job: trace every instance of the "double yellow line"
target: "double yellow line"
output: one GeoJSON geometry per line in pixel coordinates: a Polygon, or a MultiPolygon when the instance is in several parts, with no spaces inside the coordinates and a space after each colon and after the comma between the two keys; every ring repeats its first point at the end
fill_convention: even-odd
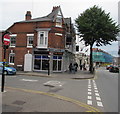
{"type": "MultiPolygon", "coordinates": [[[[63,96],[52,93],[48,93],[40,91],[30,90],[18,88],[8,87],[5,88],[12,89],[22,91],[32,93],[36,93],[48,96],[52,97],[66,101],[70,102],[79,106],[86,108],[88,110],[85,112],[95,112],[100,114],[100,111],[96,108],[93,107],[81,102],[74,99],[73,99],[63,96]]],[[[101,114],[102,114],[102,113],[101,112],[101,114]]]]}

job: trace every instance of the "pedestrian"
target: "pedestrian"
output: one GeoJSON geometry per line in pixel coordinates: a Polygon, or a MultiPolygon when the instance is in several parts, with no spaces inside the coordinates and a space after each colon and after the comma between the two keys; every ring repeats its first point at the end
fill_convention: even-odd
{"type": "Polygon", "coordinates": [[[69,72],[72,73],[72,63],[70,63],[69,68],[69,72]]]}
{"type": "Polygon", "coordinates": [[[75,74],[76,70],[76,66],[74,65],[72,65],[72,73],[75,74]]]}
{"type": "Polygon", "coordinates": [[[76,61],[74,64],[75,70],[77,72],[78,65],[76,61]]]}
{"type": "Polygon", "coordinates": [[[83,70],[86,70],[85,66],[85,62],[83,65],[83,70]]]}
{"type": "Polygon", "coordinates": [[[80,70],[82,70],[83,65],[81,63],[80,66],[80,70]]]}

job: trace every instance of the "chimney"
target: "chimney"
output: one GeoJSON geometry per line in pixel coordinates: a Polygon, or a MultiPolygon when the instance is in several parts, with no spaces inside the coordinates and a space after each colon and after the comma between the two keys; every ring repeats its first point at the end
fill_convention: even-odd
{"type": "Polygon", "coordinates": [[[52,12],[61,7],[59,6],[54,6],[52,10],[52,12]]]}
{"type": "Polygon", "coordinates": [[[25,17],[26,20],[30,20],[32,16],[31,17],[31,12],[29,11],[28,10],[25,16],[25,17]]]}

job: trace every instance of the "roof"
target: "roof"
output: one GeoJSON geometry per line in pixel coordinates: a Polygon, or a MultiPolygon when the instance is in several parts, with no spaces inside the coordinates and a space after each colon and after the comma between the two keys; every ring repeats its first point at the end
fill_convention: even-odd
{"type": "Polygon", "coordinates": [[[57,8],[51,12],[51,13],[46,16],[41,17],[28,20],[26,20],[18,22],[17,23],[30,22],[34,22],[47,21],[54,21],[59,11],[61,11],[60,5],[59,7],[55,7],[57,8]]]}

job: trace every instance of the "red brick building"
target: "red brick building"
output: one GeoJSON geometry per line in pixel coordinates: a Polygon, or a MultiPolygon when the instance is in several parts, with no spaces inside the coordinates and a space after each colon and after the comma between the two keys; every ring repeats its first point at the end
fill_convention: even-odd
{"type": "Polygon", "coordinates": [[[49,64],[50,68],[50,72],[55,71],[59,72],[67,70],[68,68],[69,63],[73,60],[74,56],[75,40],[75,31],[73,26],[71,22],[71,18],[64,18],[60,7],[58,5],[57,7],[53,7],[52,12],[46,16],[32,19],[32,15],[30,11],[27,11],[24,21],[17,22],[7,29],[7,30],[11,32],[11,40],[9,49],[7,49],[7,61],[9,61],[9,64],[18,69],[18,70],[31,71],[47,71],[48,69],[48,63],[51,63],[49,64]]]}

